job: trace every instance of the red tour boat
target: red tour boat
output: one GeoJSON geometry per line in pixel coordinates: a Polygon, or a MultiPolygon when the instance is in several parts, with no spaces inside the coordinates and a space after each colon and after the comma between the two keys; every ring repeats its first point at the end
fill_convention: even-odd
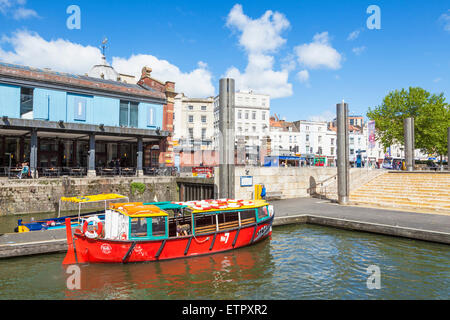
{"type": "Polygon", "coordinates": [[[155,261],[216,253],[243,247],[256,243],[270,236],[272,232],[272,224],[274,217],[274,208],[264,200],[255,200],[249,201],[239,200],[224,199],[218,200],[147,204],[141,203],[114,203],[106,210],[104,224],[94,217],[87,220],[83,226],[83,230],[76,229],[72,237],[70,220],[66,221],[68,252],[62,264],[89,263],[121,263],[155,261]]]}

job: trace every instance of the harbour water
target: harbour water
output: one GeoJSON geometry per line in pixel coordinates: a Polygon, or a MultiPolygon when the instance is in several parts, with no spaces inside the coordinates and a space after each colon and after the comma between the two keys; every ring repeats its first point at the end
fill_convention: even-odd
{"type": "Polygon", "coordinates": [[[55,254],[0,260],[0,299],[147,299],[248,299],[252,300],[329,299],[450,299],[450,251],[448,246],[420,241],[307,225],[291,225],[275,228],[271,239],[250,247],[215,255],[152,263],[117,265],[84,265],[80,267],[80,289],[70,290],[67,285],[70,275],[61,264],[65,254],[55,254]],[[371,274],[367,272],[368,266],[377,266],[380,271],[380,289],[368,289],[367,281],[371,274]]]}

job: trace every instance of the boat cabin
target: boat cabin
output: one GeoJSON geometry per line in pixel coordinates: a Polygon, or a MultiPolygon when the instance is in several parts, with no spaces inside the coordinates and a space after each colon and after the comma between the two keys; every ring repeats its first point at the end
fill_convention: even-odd
{"type": "Polygon", "coordinates": [[[176,237],[211,234],[240,228],[260,223],[271,218],[273,214],[273,208],[264,200],[247,201],[239,200],[209,200],[196,202],[132,203],[119,203],[111,204],[105,215],[105,239],[116,240],[158,240],[176,237]]]}

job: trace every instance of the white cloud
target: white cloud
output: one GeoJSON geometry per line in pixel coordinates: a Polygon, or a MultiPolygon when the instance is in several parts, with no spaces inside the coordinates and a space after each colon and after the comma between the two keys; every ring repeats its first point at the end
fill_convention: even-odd
{"type": "Polygon", "coordinates": [[[293,92],[292,89],[292,84],[288,83],[289,72],[287,70],[275,71],[271,68],[259,69],[252,67],[250,62],[244,73],[241,73],[236,67],[232,67],[227,70],[225,77],[231,78],[235,79],[236,89],[239,90],[247,90],[245,91],[253,90],[254,92],[268,94],[274,99],[278,98],[291,96],[293,92]]]}
{"type": "Polygon", "coordinates": [[[363,53],[366,49],[366,47],[364,46],[360,46],[362,47],[356,47],[352,49],[352,50],[355,55],[359,55],[363,53]]]}
{"type": "Polygon", "coordinates": [[[101,57],[100,49],[90,46],[85,46],[61,39],[47,41],[35,32],[23,31],[14,32],[10,38],[5,36],[1,39],[12,47],[12,51],[6,51],[2,48],[0,42],[0,60],[15,64],[24,65],[39,68],[50,68],[58,71],[71,73],[82,74],[87,73],[92,67],[100,61],[101,57]]]}
{"type": "Polygon", "coordinates": [[[264,13],[265,14],[258,19],[252,19],[244,14],[242,6],[243,5],[237,4],[231,9],[227,19],[227,25],[228,27],[237,29],[241,34],[239,42],[244,47],[246,51],[259,53],[272,52],[276,51],[281,46],[286,43],[286,39],[282,38],[280,34],[290,26],[290,24],[283,14],[269,10],[264,13]]]}
{"type": "Polygon", "coordinates": [[[450,10],[448,10],[448,11],[440,16],[439,20],[442,25],[443,23],[444,29],[445,31],[450,32],[450,10]]]}
{"type": "Polygon", "coordinates": [[[2,14],[6,14],[7,11],[12,7],[13,3],[13,1],[11,0],[0,0],[0,11],[2,14]]]}
{"type": "Polygon", "coordinates": [[[25,7],[27,1],[25,0],[0,0],[0,12],[4,15],[12,16],[15,20],[22,20],[34,17],[38,18],[39,16],[36,11],[25,7]]]}
{"type": "Polygon", "coordinates": [[[13,15],[14,19],[19,20],[35,17],[39,17],[36,11],[32,10],[33,9],[22,8],[18,8],[14,13],[13,15]]]}
{"type": "Polygon", "coordinates": [[[283,14],[278,12],[266,11],[259,19],[253,19],[244,14],[241,4],[236,4],[231,10],[228,16],[226,25],[240,34],[239,39],[239,43],[244,49],[248,57],[248,63],[244,72],[242,72],[234,66],[230,67],[225,73],[225,77],[235,78],[236,84],[236,90],[252,90],[255,92],[268,94],[273,98],[287,97],[292,95],[292,84],[288,83],[289,71],[293,70],[292,59],[285,61],[279,71],[274,70],[275,60],[274,56],[270,54],[275,52],[287,42],[281,35],[282,32],[289,28],[290,24],[283,14]]]}
{"type": "Polygon", "coordinates": [[[313,121],[328,122],[332,121],[336,116],[336,115],[334,112],[327,110],[320,114],[311,116],[307,119],[310,121],[313,121]]]}
{"type": "Polygon", "coordinates": [[[304,83],[308,82],[309,78],[309,72],[307,70],[303,70],[301,71],[297,74],[297,78],[298,78],[300,82],[304,83]]]}
{"type": "Polygon", "coordinates": [[[360,30],[356,30],[352,32],[351,32],[347,38],[347,40],[351,41],[356,40],[359,36],[361,32],[360,30]]]}
{"type": "Polygon", "coordinates": [[[342,57],[330,44],[330,40],[327,32],[322,32],[324,33],[316,34],[313,38],[313,42],[295,47],[294,51],[297,55],[297,59],[300,64],[307,68],[312,69],[318,69],[323,68],[336,70],[341,68],[341,63],[342,57]]]}
{"type": "MultiPolygon", "coordinates": [[[[25,31],[17,31],[10,37],[3,36],[0,45],[0,60],[10,63],[24,65],[39,68],[50,68],[56,71],[78,74],[85,74],[95,65],[101,61],[102,54],[99,48],[91,46],[85,46],[61,39],[51,40],[48,41],[44,39],[37,33],[25,31]],[[1,44],[9,44],[12,48],[10,51],[3,49],[1,44]]],[[[208,71],[206,62],[200,61],[195,69],[190,72],[184,73],[176,66],[165,60],[161,60],[151,55],[140,54],[134,55],[129,58],[112,57],[113,66],[118,72],[135,75],[138,79],[141,74],[142,67],[148,65],[153,69],[152,76],[161,81],[172,81],[176,82],[176,90],[193,97],[203,97],[213,95],[215,90],[212,84],[212,73],[208,71]]]]}
{"type": "Polygon", "coordinates": [[[139,79],[141,75],[141,71],[144,66],[149,66],[152,70],[152,77],[162,81],[172,81],[176,83],[176,92],[182,92],[190,97],[202,97],[213,96],[215,93],[215,89],[213,85],[213,78],[212,74],[208,69],[208,65],[204,62],[200,61],[195,69],[189,72],[183,72],[176,66],[165,60],[158,59],[157,57],[150,55],[140,54],[138,55],[133,55],[129,58],[113,57],[112,65],[118,72],[133,75],[139,79]]]}

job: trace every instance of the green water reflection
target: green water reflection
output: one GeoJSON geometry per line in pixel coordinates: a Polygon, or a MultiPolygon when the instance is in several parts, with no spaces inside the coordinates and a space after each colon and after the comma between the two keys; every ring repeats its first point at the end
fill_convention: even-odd
{"type": "Polygon", "coordinates": [[[64,254],[59,254],[4,260],[0,262],[0,299],[290,299],[450,299],[450,254],[448,246],[430,243],[307,225],[294,225],[274,228],[272,239],[247,248],[221,254],[185,259],[152,263],[121,265],[81,265],[81,290],[69,290],[66,286],[67,275],[61,264],[64,254]],[[381,271],[381,289],[368,290],[366,283],[369,276],[366,271],[369,265],[378,265],[381,271]]]}

